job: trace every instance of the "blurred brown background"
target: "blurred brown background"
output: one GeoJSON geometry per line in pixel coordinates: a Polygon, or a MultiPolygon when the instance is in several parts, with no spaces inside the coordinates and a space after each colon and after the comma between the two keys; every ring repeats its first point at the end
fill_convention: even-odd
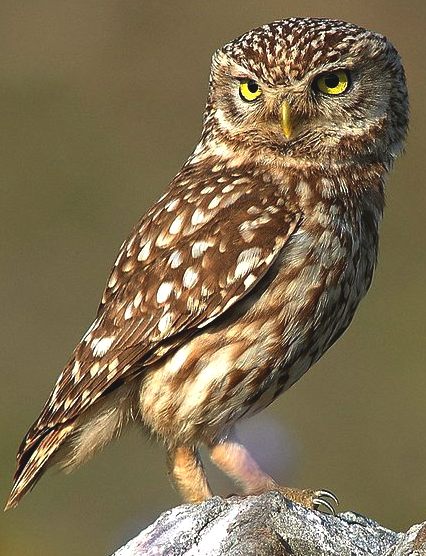
{"type": "MultiPolygon", "coordinates": [[[[94,1],[0,1],[0,103],[1,295],[0,500],[7,498],[18,443],[39,412],[63,364],[94,315],[103,285],[120,243],[140,215],[158,197],[192,149],[199,136],[211,54],[220,45],[254,26],[288,16],[325,16],[349,20],[388,35],[400,51],[407,71],[412,105],[411,130],[406,154],[398,163],[389,183],[387,212],[383,226],[380,262],[373,287],[346,336],[291,390],[268,410],[245,425],[242,434],[267,469],[279,480],[299,486],[328,487],[340,495],[342,506],[371,516],[390,528],[403,529],[426,518],[425,291],[425,166],[424,133],[426,128],[424,31],[426,23],[425,2],[351,1],[202,1],[158,2],[142,0],[94,1]]],[[[179,500],[166,480],[163,450],[134,430],[73,475],[48,474],[17,510],[0,517],[0,554],[7,556],[106,555],[179,500]]],[[[228,492],[232,487],[216,472],[213,480],[218,492],[228,492]]]]}

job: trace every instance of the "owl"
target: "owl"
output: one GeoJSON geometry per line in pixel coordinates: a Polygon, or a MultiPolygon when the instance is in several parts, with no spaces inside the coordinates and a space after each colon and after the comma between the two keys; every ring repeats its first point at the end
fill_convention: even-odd
{"type": "Polygon", "coordinates": [[[17,455],[17,469],[7,508],[14,507],[51,465],[58,464],[71,471],[134,422],[165,443],[170,475],[185,502],[200,502],[213,495],[199,455],[199,447],[206,446],[213,462],[236,481],[245,495],[278,489],[288,498],[309,508],[333,507],[334,496],[326,490],[300,490],[282,486],[260,468],[234,433],[237,422],[262,410],[299,379],[346,330],[370,285],[377,258],[378,230],[384,206],[385,180],[395,158],[401,152],[408,122],[408,105],[404,71],[397,52],[385,37],[343,21],[291,17],[249,31],[218,50],[213,57],[201,139],[164,194],[141,219],[120,249],[95,319],[61,373],[41,413],[24,438],[17,455]]]}

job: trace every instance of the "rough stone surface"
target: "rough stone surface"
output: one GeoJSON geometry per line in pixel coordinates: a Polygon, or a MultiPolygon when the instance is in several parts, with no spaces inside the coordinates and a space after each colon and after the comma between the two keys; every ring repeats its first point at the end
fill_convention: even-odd
{"type": "Polygon", "coordinates": [[[114,556],[293,556],[426,556],[426,522],[414,526],[406,533],[396,533],[363,516],[349,512],[333,516],[303,508],[288,501],[279,493],[271,492],[262,495],[243,498],[235,497],[227,499],[215,497],[199,505],[186,504],[165,512],[150,526],[116,552],[114,556]]]}

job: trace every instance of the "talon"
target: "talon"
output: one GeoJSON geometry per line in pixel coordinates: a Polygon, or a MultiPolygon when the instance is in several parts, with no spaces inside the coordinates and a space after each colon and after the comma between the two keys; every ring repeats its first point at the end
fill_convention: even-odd
{"type": "Polygon", "coordinates": [[[339,503],[339,500],[335,494],[330,491],[323,489],[325,490],[320,490],[316,492],[316,495],[321,498],[325,497],[326,498],[330,498],[338,507],[339,503]]]}
{"type": "Polygon", "coordinates": [[[322,489],[315,492],[315,496],[317,496],[313,500],[314,509],[319,509],[320,505],[328,509],[333,516],[337,515],[334,506],[326,499],[330,499],[337,507],[339,505],[339,501],[336,495],[330,491],[325,489],[322,489]]]}
{"type": "Polygon", "coordinates": [[[334,508],[326,499],[320,498],[314,498],[313,501],[314,509],[318,511],[320,506],[323,506],[328,509],[333,516],[336,516],[336,512],[334,508]]]}

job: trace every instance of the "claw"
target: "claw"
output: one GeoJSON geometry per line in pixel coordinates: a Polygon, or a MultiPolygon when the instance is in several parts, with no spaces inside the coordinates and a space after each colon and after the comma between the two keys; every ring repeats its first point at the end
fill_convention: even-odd
{"type": "Polygon", "coordinates": [[[316,495],[322,498],[324,497],[326,498],[330,498],[338,507],[339,503],[339,500],[335,494],[330,491],[323,489],[325,490],[320,490],[316,492],[316,495]]]}
{"type": "Polygon", "coordinates": [[[325,490],[319,490],[315,492],[316,498],[313,499],[314,509],[319,509],[320,506],[327,508],[334,517],[336,513],[334,506],[326,499],[330,499],[337,507],[339,505],[339,501],[337,497],[333,493],[329,491],[324,489],[325,490]]]}
{"type": "Polygon", "coordinates": [[[315,498],[313,499],[314,509],[318,510],[320,506],[323,506],[328,509],[333,516],[337,515],[336,514],[334,507],[325,499],[321,498],[315,498]]]}

